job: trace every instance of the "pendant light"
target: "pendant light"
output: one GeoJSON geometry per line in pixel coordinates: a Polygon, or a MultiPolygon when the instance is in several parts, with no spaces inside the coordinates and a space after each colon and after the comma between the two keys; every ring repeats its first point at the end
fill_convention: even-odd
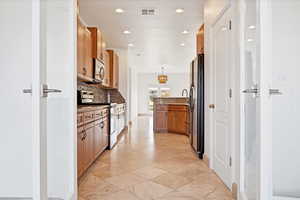
{"type": "Polygon", "coordinates": [[[158,75],[158,78],[159,84],[164,84],[168,81],[168,77],[164,72],[164,67],[162,67],[161,70],[161,74],[158,75]]]}

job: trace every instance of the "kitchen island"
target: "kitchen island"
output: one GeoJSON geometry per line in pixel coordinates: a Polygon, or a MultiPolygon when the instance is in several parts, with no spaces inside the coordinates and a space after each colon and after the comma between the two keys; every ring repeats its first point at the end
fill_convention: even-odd
{"type": "Polygon", "coordinates": [[[180,134],[189,135],[189,129],[190,119],[189,121],[190,116],[188,98],[182,97],[157,97],[159,98],[154,98],[154,105],[153,122],[154,126],[153,126],[155,134],[156,133],[175,133],[180,134]]]}

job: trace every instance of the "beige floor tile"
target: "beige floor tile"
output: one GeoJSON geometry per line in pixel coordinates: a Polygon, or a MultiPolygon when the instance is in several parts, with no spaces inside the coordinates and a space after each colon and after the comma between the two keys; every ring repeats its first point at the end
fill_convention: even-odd
{"type": "Polygon", "coordinates": [[[191,195],[187,193],[177,192],[179,191],[175,191],[168,193],[165,195],[161,197],[154,199],[157,200],[200,200],[199,198],[197,199],[195,198],[191,195]]]}
{"type": "Polygon", "coordinates": [[[105,179],[105,181],[118,187],[122,189],[129,188],[127,187],[133,186],[139,183],[141,183],[146,181],[145,179],[134,174],[123,174],[125,175],[116,176],[109,178],[105,179]]]}
{"type": "Polygon", "coordinates": [[[125,191],[121,191],[105,196],[103,196],[101,200],[139,200],[136,196],[129,192],[125,191]]]}
{"type": "Polygon", "coordinates": [[[121,190],[119,188],[104,181],[97,177],[93,176],[89,176],[80,184],[79,189],[79,196],[85,199],[86,200],[97,200],[104,196],[113,192],[116,192],[121,190]]]}
{"type": "Polygon", "coordinates": [[[216,186],[208,184],[196,184],[190,183],[178,189],[178,191],[187,195],[189,195],[197,199],[199,199],[201,200],[208,195],[213,192],[216,188],[216,186]]]}
{"type": "Polygon", "coordinates": [[[180,135],[164,133],[158,134],[153,134],[148,117],[140,117],[130,130],[122,136],[121,141],[113,150],[104,152],[79,181],[79,194],[80,200],[184,200],[231,200],[231,193],[219,178],[195,155],[189,143],[188,137],[180,135]]]}
{"type": "Polygon", "coordinates": [[[133,172],[135,174],[144,178],[148,179],[152,179],[161,175],[165,173],[167,173],[167,172],[161,169],[149,166],[149,167],[142,168],[133,172]]]}
{"type": "Polygon", "coordinates": [[[131,186],[128,190],[139,198],[143,200],[152,200],[156,198],[160,197],[172,191],[172,189],[161,185],[150,181],[139,184],[135,185],[136,186],[131,186]]]}
{"type": "Polygon", "coordinates": [[[176,189],[185,185],[192,182],[192,180],[188,178],[184,177],[169,173],[165,174],[161,174],[163,175],[157,177],[153,179],[152,180],[152,181],[157,183],[171,188],[176,189]]]}

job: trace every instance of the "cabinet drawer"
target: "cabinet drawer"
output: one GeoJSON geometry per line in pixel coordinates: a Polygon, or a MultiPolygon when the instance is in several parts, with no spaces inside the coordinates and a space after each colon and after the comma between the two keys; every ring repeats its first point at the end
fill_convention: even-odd
{"type": "Polygon", "coordinates": [[[167,111],[168,110],[168,106],[166,105],[156,105],[156,108],[155,106],[156,110],[163,111],[167,111]]]}
{"type": "Polygon", "coordinates": [[[83,113],[78,113],[77,116],[77,126],[82,126],[84,122],[84,117],[83,113]]]}
{"type": "Polygon", "coordinates": [[[84,123],[88,123],[94,120],[95,115],[94,111],[90,112],[85,112],[84,115],[84,123]]]}
{"type": "Polygon", "coordinates": [[[173,111],[187,111],[188,110],[187,106],[177,105],[169,105],[168,108],[168,110],[173,111]]]}
{"type": "Polygon", "coordinates": [[[103,115],[103,110],[96,110],[95,113],[95,118],[94,116],[95,120],[100,119],[103,115]]]}

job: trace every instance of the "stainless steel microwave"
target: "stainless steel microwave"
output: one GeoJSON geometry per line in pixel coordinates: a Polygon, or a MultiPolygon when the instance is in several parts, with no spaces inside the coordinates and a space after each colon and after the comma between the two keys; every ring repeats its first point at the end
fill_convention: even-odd
{"type": "Polygon", "coordinates": [[[103,82],[103,81],[105,77],[105,67],[104,63],[100,60],[96,59],[95,58],[93,63],[94,67],[94,80],[97,82],[103,82]]]}

